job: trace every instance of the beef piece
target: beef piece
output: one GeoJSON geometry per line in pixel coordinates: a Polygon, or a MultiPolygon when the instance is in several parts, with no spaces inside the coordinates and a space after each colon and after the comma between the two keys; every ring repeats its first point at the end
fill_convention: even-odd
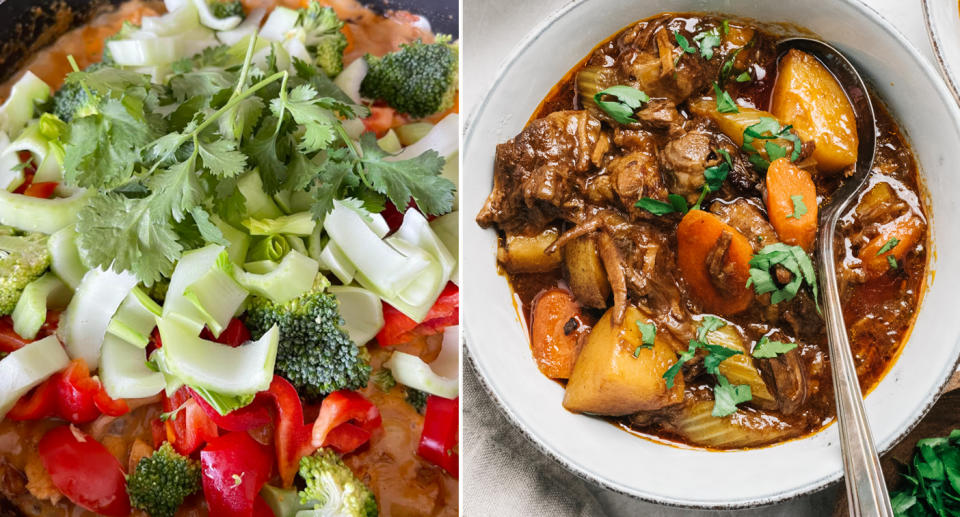
{"type": "Polygon", "coordinates": [[[738,198],[732,202],[714,201],[710,206],[710,211],[715,214],[727,224],[733,227],[746,237],[751,244],[755,253],[760,251],[765,246],[779,242],[776,232],[756,203],[744,198],[738,198]]]}
{"type": "Polygon", "coordinates": [[[807,374],[800,358],[799,349],[795,349],[772,358],[758,360],[759,367],[767,385],[771,387],[777,399],[780,411],[787,415],[795,413],[803,404],[807,397],[807,374]]]}
{"type": "Polygon", "coordinates": [[[669,141],[660,151],[658,158],[667,181],[670,191],[685,197],[690,204],[695,203],[705,182],[704,173],[705,168],[719,164],[723,159],[712,150],[712,140],[710,135],[705,133],[693,131],[684,134],[678,138],[669,141]]]}
{"type": "Polygon", "coordinates": [[[665,131],[671,135],[679,134],[683,129],[684,118],[679,113],[674,102],[669,99],[659,98],[652,99],[633,115],[639,120],[636,125],[644,129],[659,131],[665,131]]]}
{"type": "Polygon", "coordinates": [[[494,168],[494,186],[477,218],[477,223],[486,228],[498,223],[502,229],[516,229],[528,226],[540,227],[560,215],[564,204],[572,194],[569,182],[571,176],[584,173],[601,161],[609,145],[607,137],[601,133],[600,121],[585,111],[559,111],[534,121],[512,140],[497,146],[494,168]]]}
{"type": "Polygon", "coordinates": [[[649,212],[635,207],[635,203],[641,198],[647,197],[663,201],[667,199],[668,192],[664,184],[657,162],[656,155],[650,152],[634,151],[614,159],[607,165],[611,175],[612,185],[625,210],[635,215],[650,216],[649,212]]]}

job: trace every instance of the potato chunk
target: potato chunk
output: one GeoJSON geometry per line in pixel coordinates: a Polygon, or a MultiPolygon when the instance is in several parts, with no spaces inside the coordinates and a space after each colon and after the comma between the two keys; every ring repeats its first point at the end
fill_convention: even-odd
{"type": "Polygon", "coordinates": [[[538,234],[532,235],[512,234],[508,233],[503,240],[497,254],[498,260],[503,267],[510,273],[528,273],[547,272],[559,268],[562,260],[562,254],[558,252],[550,254],[546,253],[546,248],[556,241],[559,235],[557,228],[550,227],[538,234]]]}
{"type": "Polygon", "coordinates": [[[792,124],[803,141],[812,140],[816,143],[812,158],[816,160],[818,171],[825,173],[836,173],[856,163],[858,142],[855,114],[852,107],[840,85],[827,69],[815,57],[792,48],[780,61],[777,78],[772,92],[771,111],[783,124],[792,124]]]}
{"type": "Polygon", "coordinates": [[[571,241],[564,246],[564,261],[567,268],[570,288],[578,301],[585,306],[595,308],[605,308],[607,299],[610,293],[610,285],[598,252],[595,237],[591,235],[586,235],[571,241]]]}
{"type": "Polygon", "coordinates": [[[651,320],[650,315],[642,312],[637,307],[629,306],[621,326],[613,323],[613,309],[608,310],[594,327],[578,357],[567,385],[563,406],[570,411],[615,416],[625,415],[644,410],[652,410],[683,401],[683,380],[681,375],[676,376],[673,388],[667,389],[663,375],[678,359],[669,341],[674,338],[665,331],[657,333],[653,347],[640,349],[635,358],[634,353],[643,342],[636,322],[646,323],[651,320]]]}
{"type": "MultiPolygon", "coordinates": [[[[772,113],[743,106],[738,106],[738,112],[720,113],[716,108],[716,99],[711,96],[690,100],[688,105],[691,112],[696,115],[708,118],[714,121],[722,132],[734,141],[738,147],[743,147],[744,137],[744,131],[749,127],[759,123],[765,118],[777,120],[782,127],[785,123],[772,113]]],[[[776,144],[791,153],[793,149],[793,143],[783,137],[774,139],[756,139],[750,144],[759,155],[766,160],[770,159],[766,149],[766,143],[776,144]]],[[[798,134],[802,141],[804,135],[798,134]]]]}

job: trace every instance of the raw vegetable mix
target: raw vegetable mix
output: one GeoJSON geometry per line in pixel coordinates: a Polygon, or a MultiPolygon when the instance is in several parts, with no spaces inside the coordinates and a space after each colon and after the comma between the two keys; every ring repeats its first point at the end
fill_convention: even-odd
{"type": "Polygon", "coordinates": [[[69,55],[71,71],[58,91],[27,71],[0,108],[0,396],[0,419],[26,426],[55,418],[59,425],[40,427],[39,454],[51,492],[34,496],[55,502],[61,498],[104,515],[126,515],[133,507],[153,517],[173,516],[181,506],[202,505],[212,516],[376,515],[386,482],[364,472],[366,458],[396,426],[385,426],[386,418],[410,418],[419,438],[397,453],[440,476],[458,476],[458,287],[456,208],[457,111],[457,44],[444,36],[413,41],[388,53],[344,62],[350,29],[333,9],[312,1],[301,9],[245,10],[241,2],[167,0],[165,14],[139,17],[105,42],[103,61],[83,68],[69,55]],[[153,443],[136,438],[129,451],[103,435],[115,418],[126,426],[146,418],[153,443]],[[381,406],[396,403],[405,409],[381,413],[381,406]]]}

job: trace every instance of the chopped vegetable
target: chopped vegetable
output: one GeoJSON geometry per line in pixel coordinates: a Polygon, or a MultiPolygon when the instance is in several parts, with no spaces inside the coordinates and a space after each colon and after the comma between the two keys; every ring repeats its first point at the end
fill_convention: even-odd
{"type": "Polygon", "coordinates": [[[121,304],[107,328],[107,332],[141,349],[145,349],[148,344],[150,336],[156,325],[156,318],[162,314],[162,308],[154,301],[139,287],[134,287],[121,304]]]}
{"type": "MultiPolygon", "coordinates": [[[[572,373],[580,348],[579,338],[584,332],[579,328],[581,323],[581,310],[573,295],[565,289],[553,288],[542,292],[534,299],[530,315],[530,330],[531,348],[538,368],[542,374],[553,379],[568,379],[572,373]]],[[[454,307],[451,315],[457,316],[458,310],[454,307]]]]}
{"type": "Polygon", "coordinates": [[[136,278],[128,272],[119,273],[109,270],[92,269],[86,273],[61,318],[57,330],[57,334],[72,358],[82,358],[94,370],[99,364],[100,349],[107,331],[111,318],[137,283],[136,278]]]}
{"type": "Polygon", "coordinates": [[[805,250],[811,250],[817,235],[817,223],[818,211],[816,187],[809,173],[805,170],[798,167],[785,157],[772,161],[768,169],[765,181],[767,190],[766,205],[769,219],[781,240],[787,244],[800,246],[805,250]]]}
{"type": "Polygon", "coordinates": [[[772,340],[767,336],[763,336],[756,345],[751,355],[756,358],[772,358],[790,351],[797,348],[797,343],[779,342],[781,341],[772,340]]]}
{"type": "Polygon", "coordinates": [[[301,503],[313,502],[313,509],[297,512],[299,517],[320,517],[328,515],[335,515],[345,517],[376,517],[378,513],[377,502],[372,491],[354,474],[332,450],[323,449],[301,460],[299,473],[307,484],[300,494],[301,503]]]}
{"type": "Polygon", "coordinates": [[[913,458],[904,467],[901,472],[901,479],[896,489],[890,493],[891,503],[895,517],[919,517],[931,515],[945,516],[960,514],[960,430],[953,430],[948,436],[918,440],[913,458]]]}
{"type": "Polygon", "coordinates": [[[179,454],[166,442],[151,455],[140,460],[133,471],[127,478],[127,489],[132,507],[145,511],[151,517],[173,517],[185,498],[201,489],[201,471],[199,462],[179,454]]]}
{"type": "Polygon", "coordinates": [[[418,455],[441,467],[456,479],[459,475],[459,456],[458,452],[459,422],[459,399],[448,399],[435,396],[431,396],[427,399],[424,425],[417,451],[418,455]]]}
{"type": "Polygon", "coordinates": [[[11,314],[14,310],[24,288],[43,274],[50,265],[50,254],[47,249],[45,236],[37,234],[19,235],[0,235],[0,315],[11,314]]]}
{"type": "Polygon", "coordinates": [[[14,329],[19,335],[26,339],[33,340],[44,323],[47,317],[48,307],[63,309],[69,302],[72,292],[55,274],[48,272],[30,283],[23,290],[12,313],[14,329]]]}
{"type": "Polygon", "coordinates": [[[746,284],[750,276],[750,258],[754,251],[746,238],[734,228],[721,221],[716,215],[699,210],[691,210],[681,221],[677,229],[678,248],[677,249],[679,269],[695,297],[699,300],[706,311],[721,314],[734,314],[747,308],[753,298],[746,284]],[[707,261],[724,234],[729,235],[729,247],[722,257],[725,263],[724,268],[729,272],[721,279],[712,279],[707,268],[707,261]],[[723,282],[725,292],[721,292],[715,285],[715,281],[723,282]]]}
{"type": "Polygon", "coordinates": [[[130,511],[130,504],[126,489],[126,481],[121,464],[109,451],[106,447],[90,436],[73,426],[61,425],[48,430],[38,443],[38,454],[56,489],[76,504],[92,512],[102,515],[119,517],[128,515],[130,511]]]}
{"type": "Polygon", "coordinates": [[[218,255],[215,265],[185,288],[183,292],[183,297],[191,302],[214,337],[218,337],[228,325],[247,297],[248,292],[238,284],[234,272],[234,266],[225,250],[218,255]]]}
{"type": "Polygon", "coordinates": [[[149,397],[157,394],[165,388],[166,382],[162,373],[153,370],[146,365],[144,350],[113,335],[106,335],[101,350],[101,356],[99,374],[100,379],[107,394],[114,399],[136,398],[149,397]]]}
{"type": "Polygon", "coordinates": [[[442,377],[433,371],[430,366],[417,356],[395,351],[388,361],[384,362],[385,367],[389,368],[397,382],[425,392],[447,398],[455,398],[459,392],[459,383],[457,378],[442,377]]]}
{"type": "Polygon", "coordinates": [[[331,286],[328,291],[335,296],[339,305],[339,312],[344,322],[343,329],[354,343],[361,346],[367,343],[376,336],[384,326],[384,315],[382,303],[375,294],[361,288],[349,286],[331,286]]]}
{"type": "Polygon", "coordinates": [[[716,97],[716,108],[719,113],[739,113],[739,108],[728,92],[722,90],[718,84],[714,81],[713,87],[716,97]]]}
{"type": "Polygon", "coordinates": [[[77,236],[75,229],[70,225],[55,232],[48,237],[47,244],[50,255],[50,269],[71,289],[75,290],[79,285],[83,277],[88,270],[81,260],[76,242],[77,236]]]}
{"type": "Polygon", "coordinates": [[[458,86],[458,46],[449,43],[449,37],[438,36],[434,43],[426,44],[419,40],[409,44],[401,44],[401,49],[378,58],[369,54],[365,57],[370,69],[362,81],[360,93],[367,98],[384,100],[391,106],[417,119],[443,111],[453,106],[458,86]]]}
{"type": "Polygon", "coordinates": [[[55,336],[49,336],[43,339],[29,343],[18,349],[11,352],[0,360],[0,421],[23,395],[55,373],[68,365],[69,359],[55,336]]]}
{"type": "Polygon", "coordinates": [[[319,270],[319,263],[313,259],[297,251],[291,251],[285,255],[276,268],[268,272],[260,274],[238,271],[237,278],[242,286],[255,294],[268,299],[276,303],[286,303],[308,292],[315,279],[319,270]]]}
{"type": "Polygon", "coordinates": [[[270,476],[273,468],[270,448],[256,441],[244,432],[232,432],[212,439],[200,453],[203,490],[210,514],[227,517],[248,517],[252,515],[256,497],[270,476]]]}
{"type": "Polygon", "coordinates": [[[781,243],[777,243],[766,246],[756,255],[750,259],[749,280],[746,284],[748,288],[752,285],[758,295],[772,293],[770,303],[775,304],[793,299],[797,294],[804,283],[810,287],[814,301],[818,304],[818,289],[816,275],[811,259],[800,246],[791,246],[781,243]],[[776,265],[784,268],[792,274],[789,282],[781,287],[777,282],[774,271],[776,265]]]}
{"type": "Polygon", "coordinates": [[[0,107],[0,130],[11,136],[17,135],[33,117],[36,110],[36,106],[45,102],[49,99],[51,91],[49,86],[29,70],[13,85],[4,103],[0,107]]]}
{"type": "Polygon", "coordinates": [[[382,421],[379,410],[374,404],[357,392],[342,390],[330,394],[322,402],[320,412],[313,426],[311,442],[314,448],[332,446],[342,453],[349,453],[368,441],[372,432],[381,426],[382,421]],[[356,435],[357,439],[351,436],[348,444],[343,440],[345,431],[352,435],[356,435]]]}

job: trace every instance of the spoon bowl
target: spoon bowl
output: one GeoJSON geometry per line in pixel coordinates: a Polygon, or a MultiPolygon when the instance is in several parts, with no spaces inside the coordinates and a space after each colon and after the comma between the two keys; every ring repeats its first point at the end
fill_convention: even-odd
{"type": "Polygon", "coordinates": [[[843,315],[836,274],[835,247],[837,223],[841,215],[848,209],[867,179],[874,160],[876,127],[873,108],[867,88],[854,66],[835,48],[821,41],[807,38],[792,38],[779,41],[777,49],[780,55],[791,49],[800,50],[816,58],[830,71],[846,94],[855,114],[858,139],[858,153],[853,173],[831,196],[821,209],[818,223],[819,233],[817,242],[819,283],[822,288],[825,318],[829,347],[841,448],[843,459],[849,514],[853,516],[889,516],[893,515],[872,434],[867,421],[857,374],[850,347],[843,315]]]}

